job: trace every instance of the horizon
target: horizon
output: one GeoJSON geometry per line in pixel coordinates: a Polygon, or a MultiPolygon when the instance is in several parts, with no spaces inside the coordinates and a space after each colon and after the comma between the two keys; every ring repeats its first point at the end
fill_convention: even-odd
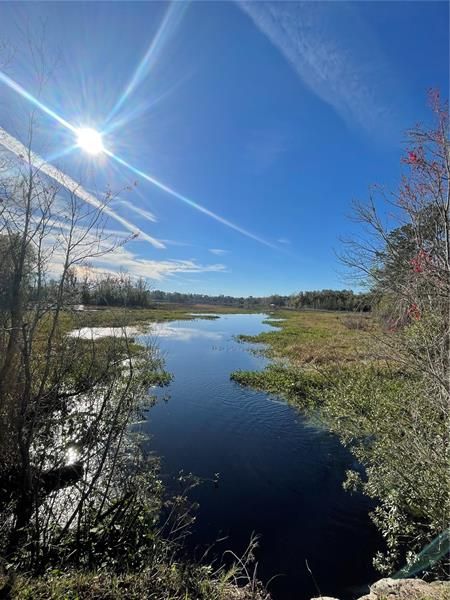
{"type": "Polygon", "coordinates": [[[448,92],[448,2],[402,2],[276,3],[82,3],[45,4],[2,3],[0,39],[5,45],[0,73],[1,104],[0,145],[18,156],[27,139],[23,115],[36,107],[40,124],[33,139],[33,150],[45,173],[63,185],[79,185],[79,198],[93,206],[107,187],[119,191],[131,185],[108,209],[108,228],[126,243],[93,265],[101,272],[125,269],[132,275],[147,278],[153,290],[239,297],[295,294],[299,291],[349,289],[337,256],[341,238],[359,234],[360,228],[348,218],[353,199],[367,199],[370,186],[377,183],[395,191],[401,179],[405,131],[417,122],[430,122],[426,96],[429,87],[448,92]],[[58,62],[46,86],[40,92],[20,23],[36,32],[41,22],[46,22],[45,56],[49,63],[58,62]],[[139,235],[128,241],[131,232],[139,235]]]}
{"type": "Polygon", "coordinates": [[[323,292],[350,292],[355,295],[364,295],[368,293],[363,291],[355,291],[350,288],[323,288],[319,290],[302,290],[302,289],[286,294],[279,294],[275,292],[262,296],[245,296],[239,295],[237,296],[225,294],[212,295],[205,292],[181,292],[175,289],[172,293],[158,288],[152,287],[149,291],[150,294],[159,292],[163,292],[169,294],[179,294],[205,296],[212,298],[217,298],[221,296],[230,297],[234,299],[248,299],[252,297],[256,299],[263,298],[269,298],[274,297],[286,298],[298,296],[299,294],[323,292]]]}

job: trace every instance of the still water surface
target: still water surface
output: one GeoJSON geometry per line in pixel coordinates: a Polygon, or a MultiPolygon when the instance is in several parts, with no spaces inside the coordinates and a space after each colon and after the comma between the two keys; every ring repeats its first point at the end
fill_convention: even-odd
{"type": "Polygon", "coordinates": [[[193,497],[200,504],[190,543],[198,556],[218,538],[227,537],[216,544],[215,554],[219,555],[228,548],[239,554],[244,550],[253,531],[260,535],[260,545],[257,553],[259,577],[266,582],[274,576],[269,588],[275,600],[304,600],[322,594],[334,595],[346,600],[354,597],[363,585],[376,579],[370,561],[380,542],[367,514],[370,507],[367,498],[346,492],[342,488],[345,470],[355,465],[351,456],[328,431],[314,425],[305,417],[276,397],[241,387],[229,379],[230,373],[236,369],[262,369],[268,362],[250,351],[251,345],[238,343],[233,337],[239,333],[255,334],[272,328],[262,323],[265,315],[224,315],[215,320],[178,321],[157,326],[151,335],[165,355],[167,368],[174,376],[174,381],[161,395],[169,394],[169,400],[160,402],[148,412],[149,420],[141,425],[151,436],[150,448],[162,458],[162,472],[168,478],[175,477],[181,469],[211,480],[216,472],[220,473],[219,486],[207,482],[194,490],[193,497]]]}

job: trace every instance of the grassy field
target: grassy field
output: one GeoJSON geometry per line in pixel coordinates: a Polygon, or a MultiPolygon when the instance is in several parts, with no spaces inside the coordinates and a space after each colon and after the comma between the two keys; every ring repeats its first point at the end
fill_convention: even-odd
{"type": "Polygon", "coordinates": [[[345,313],[318,311],[296,311],[280,310],[273,313],[273,317],[284,320],[273,320],[269,317],[265,322],[277,327],[276,331],[265,332],[255,336],[238,336],[241,341],[263,343],[268,345],[267,354],[272,357],[289,359],[290,365],[295,366],[320,365],[327,366],[336,364],[362,362],[370,358],[369,347],[370,334],[375,328],[369,315],[358,315],[345,313]]]}

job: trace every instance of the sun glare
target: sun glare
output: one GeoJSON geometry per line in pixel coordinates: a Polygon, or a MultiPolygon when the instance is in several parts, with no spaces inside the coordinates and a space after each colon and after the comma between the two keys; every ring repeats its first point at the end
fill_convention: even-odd
{"type": "Polygon", "coordinates": [[[105,151],[101,134],[95,130],[91,128],[81,128],[76,131],[77,139],[77,145],[83,150],[89,154],[93,155],[97,155],[105,151]]]}

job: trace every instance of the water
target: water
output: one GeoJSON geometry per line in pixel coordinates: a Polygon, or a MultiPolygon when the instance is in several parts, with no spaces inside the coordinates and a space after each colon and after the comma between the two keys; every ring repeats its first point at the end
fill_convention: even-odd
{"type": "Polygon", "coordinates": [[[227,537],[217,543],[213,551],[218,556],[228,548],[239,554],[244,550],[253,531],[260,535],[260,545],[257,553],[259,577],[265,582],[276,575],[268,587],[275,600],[304,600],[322,594],[334,595],[345,600],[354,597],[363,585],[376,579],[370,560],[381,543],[368,517],[369,501],[360,495],[352,495],[342,489],[345,470],[355,465],[351,456],[328,431],[315,426],[287,404],[272,396],[244,388],[228,379],[234,369],[261,369],[267,364],[266,359],[249,352],[249,345],[239,343],[232,338],[238,333],[253,334],[273,328],[262,323],[265,315],[227,315],[215,320],[180,321],[157,326],[158,345],[165,354],[167,369],[174,374],[174,382],[162,393],[171,395],[168,402],[162,401],[150,410],[148,421],[141,425],[151,436],[150,448],[162,458],[162,472],[168,478],[176,476],[181,469],[209,479],[220,472],[219,486],[207,482],[194,490],[192,498],[201,504],[189,543],[198,556],[217,539],[227,537]]]}

